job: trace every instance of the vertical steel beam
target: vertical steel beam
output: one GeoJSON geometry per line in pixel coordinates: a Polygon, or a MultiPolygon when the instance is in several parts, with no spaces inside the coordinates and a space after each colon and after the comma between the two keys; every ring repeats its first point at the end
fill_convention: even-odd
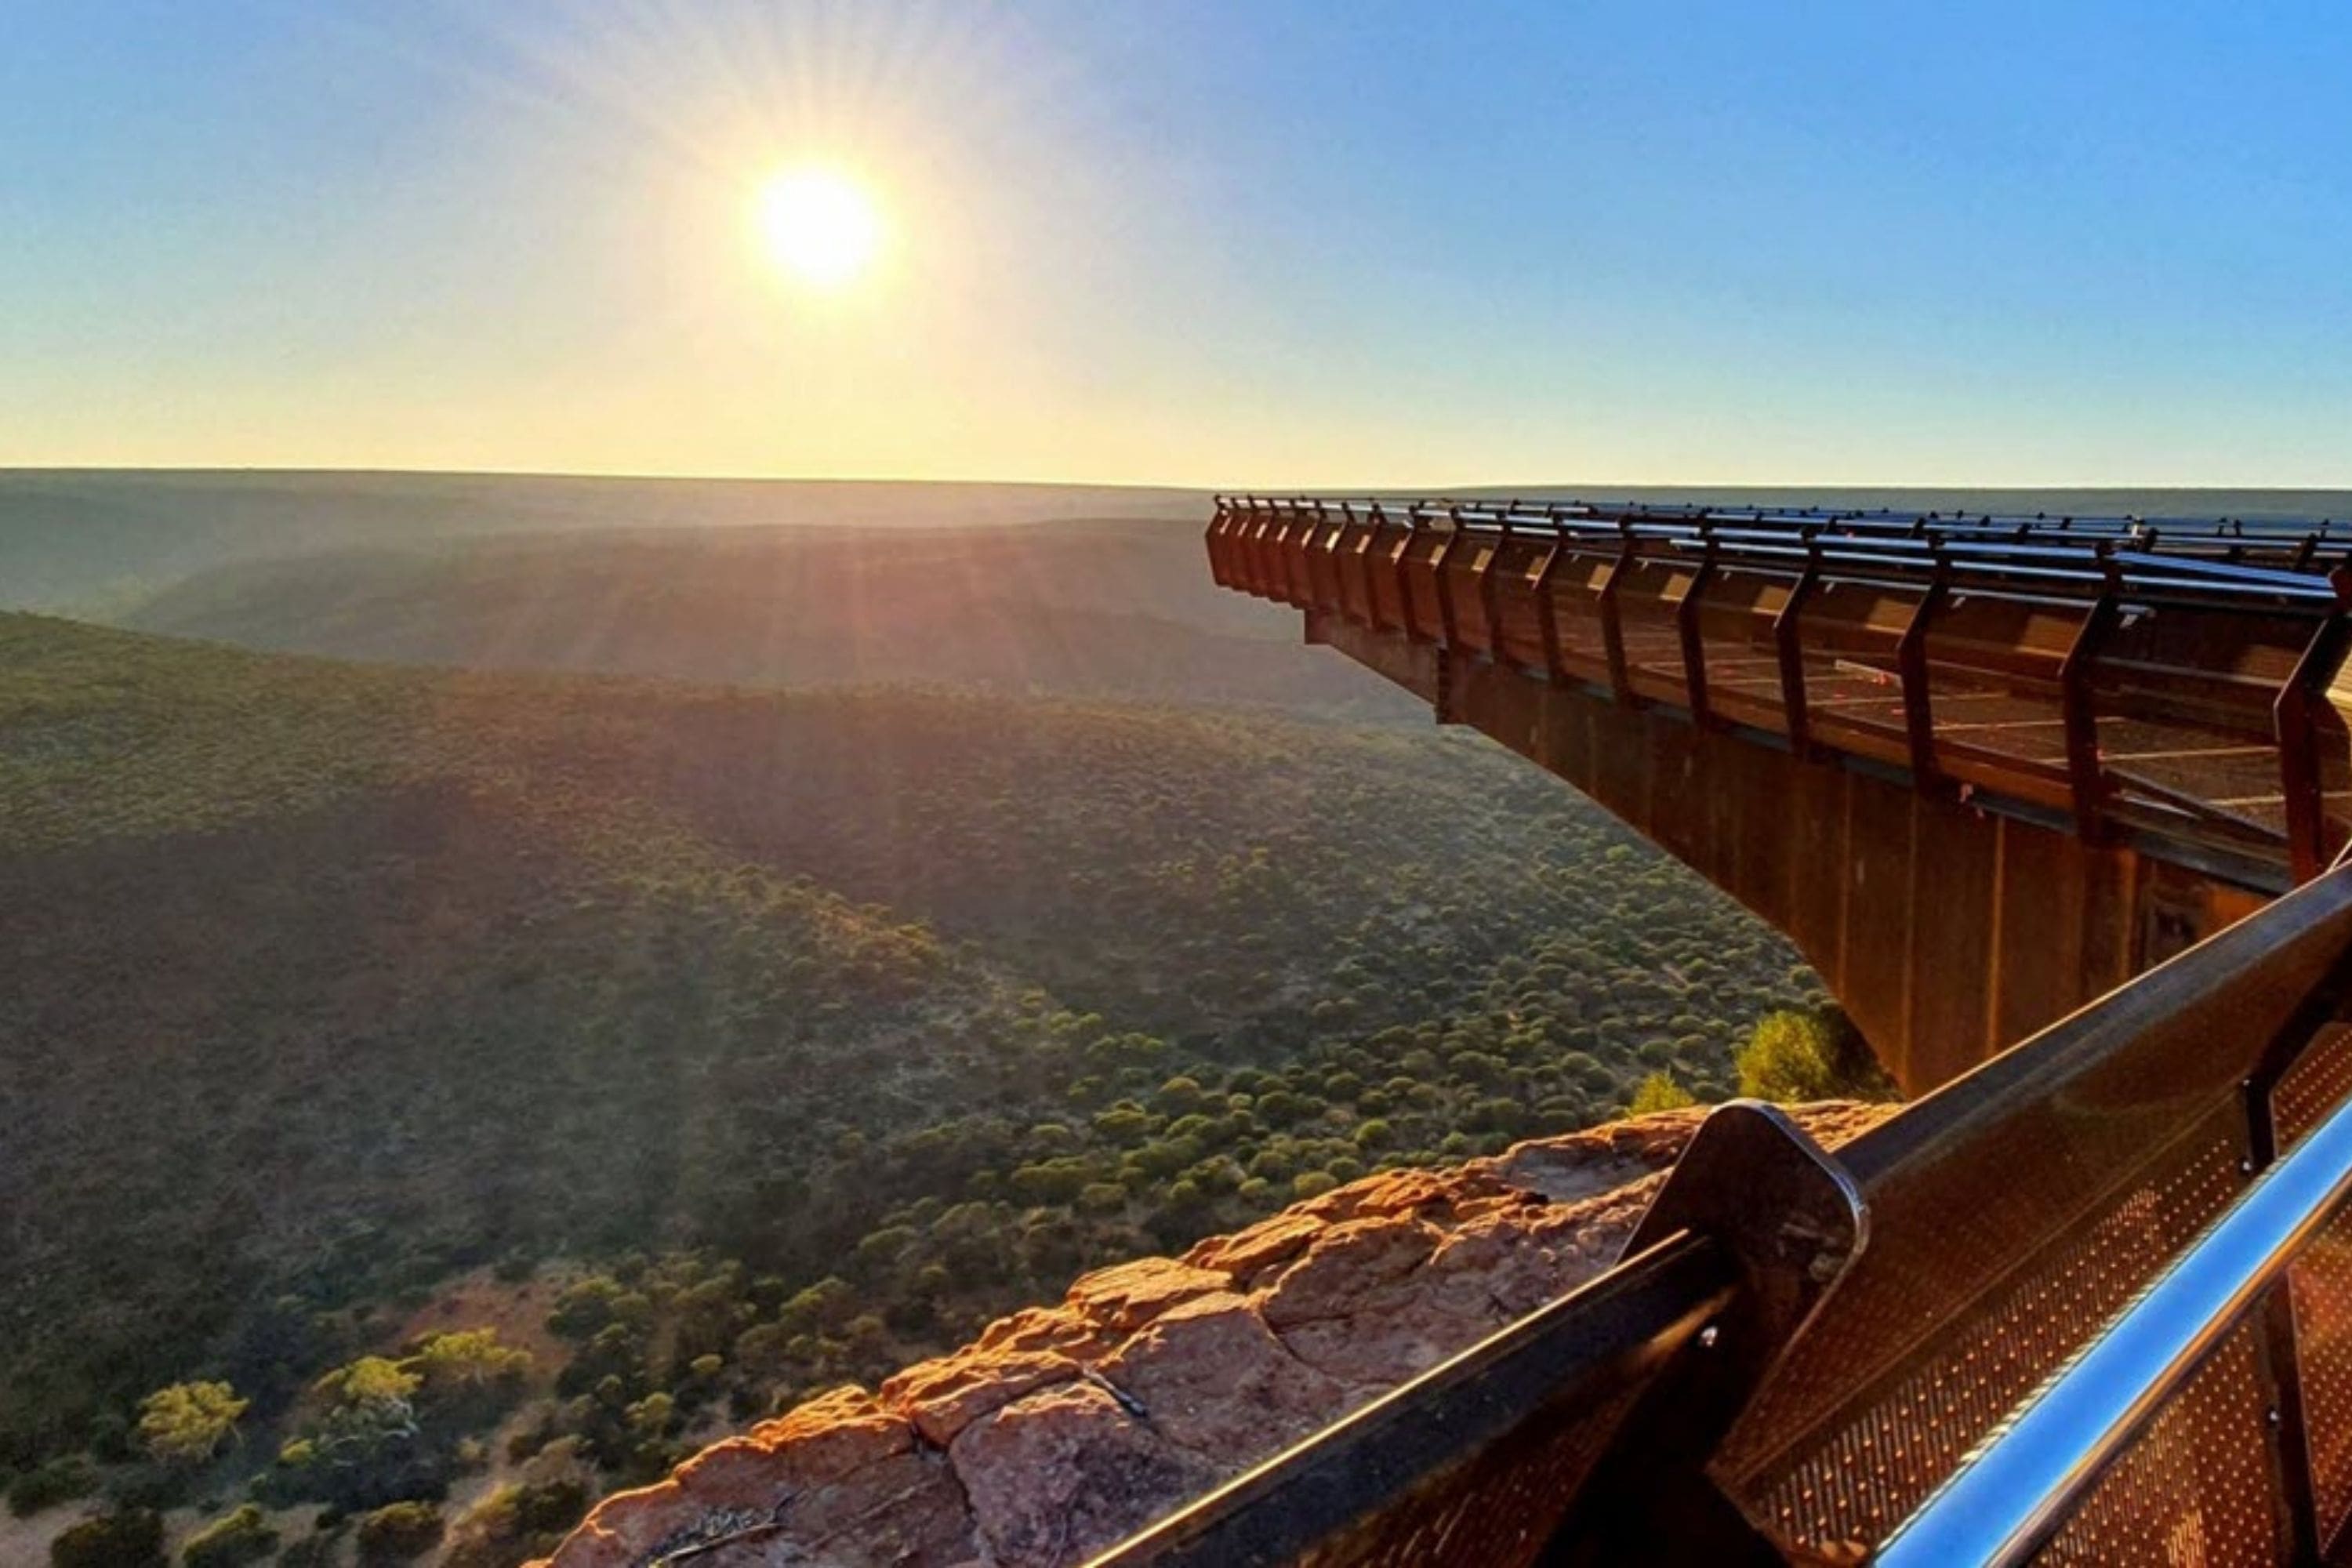
{"type": "Polygon", "coordinates": [[[1423,530],[1423,517],[1420,506],[1416,503],[1406,510],[1408,534],[1391,558],[1402,623],[1401,629],[1410,642],[1424,643],[1430,640],[1415,625],[1407,561],[1413,543],[1423,530]]]}
{"type": "Polygon", "coordinates": [[[1636,542],[1629,525],[1621,521],[1622,540],[1619,553],[1600,592],[1598,601],[1609,679],[1616,701],[1630,708],[1638,704],[1633,690],[1623,639],[1620,602],[1622,583],[1635,559],[1636,542]]]}
{"type": "Polygon", "coordinates": [[[1499,597],[1498,571],[1506,550],[1512,541],[1510,516],[1507,511],[1499,517],[1497,537],[1478,574],[1477,582],[1484,616],[1489,662],[1500,667],[1506,664],[1503,642],[1503,624],[1499,597]]]}
{"type": "Polygon", "coordinates": [[[1286,511],[1274,536],[1273,563],[1276,574],[1276,596],[1296,608],[1303,605],[1297,586],[1298,568],[1297,542],[1307,528],[1306,504],[1302,501],[1286,502],[1286,511]]]}
{"type": "Polygon", "coordinates": [[[1556,531],[1555,539],[1532,581],[1547,678],[1554,684],[1565,684],[1569,678],[1559,634],[1557,606],[1553,595],[1553,579],[1559,564],[1566,552],[1565,538],[1556,531]]]}
{"type": "Polygon", "coordinates": [[[1254,500],[1251,520],[1243,532],[1246,566],[1244,586],[1253,596],[1270,597],[1269,584],[1272,579],[1267,564],[1269,557],[1266,536],[1274,524],[1276,515],[1271,503],[1254,500]]]}
{"type": "Polygon", "coordinates": [[[2099,754],[2092,679],[2103,646],[2120,617],[2116,593],[2112,585],[2093,603],[2062,658],[2058,678],[2066,759],[2075,831],[2086,843],[2101,843],[2105,836],[2104,807],[2105,786],[2099,754]]]}
{"type": "Polygon", "coordinates": [[[1711,723],[1703,637],[1699,618],[1703,594],[1716,572],[1716,546],[1711,538],[1704,548],[1702,558],[1676,609],[1676,628],[1685,671],[1685,691],[1693,724],[1703,729],[1711,723]]]}
{"type": "Polygon", "coordinates": [[[1459,508],[1449,509],[1449,530],[1430,558],[1430,574],[1437,601],[1438,616],[1443,646],[1457,654],[1461,647],[1454,597],[1444,574],[1445,565],[1461,539],[1459,508]]]}
{"type": "Polygon", "coordinates": [[[2327,851],[2323,776],[2315,720],[2328,687],[2343,659],[2352,619],[2347,619],[2346,600],[2352,595],[2352,574],[2340,571],[2332,577],[2339,598],[2337,607],[2320,622],[2273,704],[2273,723],[2279,753],[2291,875],[2298,884],[2315,878],[2326,868],[2327,851]]]}
{"type": "Polygon", "coordinates": [[[1343,605],[1337,573],[1337,552],[1340,536],[1339,526],[1332,521],[1327,504],[1317,502],[1318,519],[1308,540],[1307,563],[1311,599],[1318,609],[1337,610],[1343,605]]]}
{"type": "Polygon", "coordinates": [[[1369,627],[1378,627],[1378,608],[1370,571],[1370,552],[1377,542],[1383,516],[1376,501],[1371,506],[1365,522],[1366,532],[1343,555],[1340,566],[1343,581],[1350,561],[1354,565],[1357,586],[1363,610],[1360,622],[1369,627]]]}
{"type": "Polygon", "coordinates": [[[1312,503],[1319,512],[1319,503],[1297,502],[1281,537],[1278,559],[1282,573],[1281,580],[1285,600],[1301,610],[1314,604],[1307,552],[1317,524],[1317,516],[1307,509],[1312,503]]]}
{"type": "Polygon", "coordinates": [[[1810,731],[1808,696],[1801,630],[1802,609],[1819,584],[1818,547],[1809,541],[1807,561],[1792,585],[1790,595],[1773,620],[1772,630],[1787,733],[1792,753],[1801,760],[1810,758],[1814,752],[1810,731]]]}
{"type": "Polygon", "coordinates": [[[1936,774],[1936,755],[1926,638],[1930,623],[1948,594],[1939,565],[1937,577],[1922,594],[1898,638],[1895,656],[1903,699],[1906,738],[1915,785],[1924,787],[1936,774]]]}

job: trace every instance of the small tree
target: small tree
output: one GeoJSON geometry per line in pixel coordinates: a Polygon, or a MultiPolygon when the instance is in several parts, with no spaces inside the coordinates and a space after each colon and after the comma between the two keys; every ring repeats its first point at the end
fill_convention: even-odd
{"type": "Polygon", "coordinates": [[[493,1328],[436,1334],[401,1366],[421,1381],[423,1400],[436,1418],[445,1424],[470,1426],[495,1419],[520,1394],[533,1362],[528,1352],[502,1344],[493,1328]]]}
{"type": "Polygon", "coordinates": [[[163,1463],[191,1467],[207,1462],[231,1436],[248,1402],[236,1397],[230,1384],[224,1382],[194,1382],[173,1384],[152,1394],[142,1403],[139,1434],[149,1453],[163,1463]]]}
{"type": "Polygon", "coordinates": [[[1628,1114],[1637,1116],[1687,1107],[1696,1103],[1696,1097],[1666,1070],[1661,1069],[1651,1073],[1640,1081],[1628,1106],[1628,1114]]]}
{"type": "Polygon", "coordinates": [[[1887,1099],[1893,1090],[1866,1046],[1842,1014],[1830,1010],[1805,1011],[1781,1010],[1761,1017],[1735,1058],[1740,1095],[1787,1103],[1838,1098],[1887,1099]]]}

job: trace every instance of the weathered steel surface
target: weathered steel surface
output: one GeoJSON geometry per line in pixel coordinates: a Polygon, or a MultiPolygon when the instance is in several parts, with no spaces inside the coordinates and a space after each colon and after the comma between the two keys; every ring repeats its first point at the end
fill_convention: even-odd
{"type": "Polygon", "coordinates": [[[1330,645],[1430,700],[1441,722],[1470,723],[1554,771],[1788,932],[1825,977],[1906,1089],[1931,1088],[2315,874],[2352,834],[2352,756],[2340,711],[2349,541],[2331,531],[2065,520],[1931,519],[1547,507],[1225,501],[1208,534],[1217,580],[1302,608],[1308,641],[1330,645]]]}
{"type": "MultiPolygon", "coordinates": [[[[2121,847],[2087,845],[2065,831],[2000,815],[1825,760],[1809,761],[1736,737],[1478,663],[1448,670],[1445,719],[1472,725],[1562,777],[1788,934],[1837,994],[1899,1083],[1913,1093],[1933,1087],[2260,906],[2268,895],[2121,847]]],[[[1434,702],[1439,695],[1439,650],[1310,614],[1310,635],[1434,702]]]]}

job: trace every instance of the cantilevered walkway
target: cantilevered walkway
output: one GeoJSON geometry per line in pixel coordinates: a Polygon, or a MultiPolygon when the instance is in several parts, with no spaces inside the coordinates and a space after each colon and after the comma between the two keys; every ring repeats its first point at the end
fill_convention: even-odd
{"type": "Polygon", "coordinates": [[[1538,505],[1341,503],[1234,499],[1221,504],[1209,543],[1220,582],[1299,606],[1307,630],[1561,773],[1792,932],[1920,1098],[1830,1154],[1770,1107],[1738,1101],[1714,1110],[1611,1270],[1108,1554],[1097,1568],[1529,1568],[1532,1564],[2282,1565],[2352,1563],[2352,857],[2340,857],[2351,799],[2336,674],[2345,643],[2345,536],[2331,527],[1538,505]]]}
{"type": "Polygon", "coordinates": [[[1512,502],[1233,499],[1221,500],[1207,542],[1218,583],[1300,608],[1307,640],[1329,644],[1425,697],[1442,721],[1472,723],[1563,775],[1790,933],[1832,985],[1906,1088],[1938,1083],[2317,872],[2352,833],[2352,757],[2334,688],[2347,643],[2352,529],[2309,523],[1512,502]]]}

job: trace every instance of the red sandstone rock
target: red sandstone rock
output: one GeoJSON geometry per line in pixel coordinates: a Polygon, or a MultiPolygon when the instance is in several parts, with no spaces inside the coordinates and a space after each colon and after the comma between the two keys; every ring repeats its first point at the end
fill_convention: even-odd
{"type": "Polygon", "coordinates": [[[908,1418],[927,1442],[943,1448],[971,1422],[1038,1388],[1083,1375],[1080,1364],[1059,1351],[992,1352],[974,1347],[907,1369],[883,1384],[877,1394],[881,1404],[908,1418]]]}
{"type": "Polygon", "coordinates": [[[554,1568],[625,1568],[688,1544],[730,1542],[698,1560],[711,1564],[768,1561],[823,1562],[845,1568],[901,1564],[948,1565],[974,1556],[974,1544],[963,1500],[946,1464],[938,1456],[917,1453],[913,1428],[859,1390],[831,1394],[783,1417],[704,1449],[659,1485],[604,1499],[555,1554],[554,1568]]]}
{"type": "Polygon", "coordinates": [[[1236,1473],[1259,1456],[1286,1447],[1336,1419],[1349,1405],[1348,1391],[1338,1382],[1297,1363],[1245,1299],[1230,1293],[1195,1298],[1168,1311],[1135,1336],[1098,1369],[1105,1381],[1139,1405],[1151,1427],[1177,1446],[1198,1455],[1221,1476],[1236,1473]]]}
{"type": "Polygon", "coordinates": [[[976,1344],[982,1351],[1057,1351],[1077,1361],[1097,1359],[1116,1346],[1119,1334],[1097,1324],[1074,1307],[1065,1304],[1048,1308],[1028,1308],[990,1324],[976,1344]]]}
{"type": "Polygon", "coordinates": [[[1079,1279],[1069,1289],[1067,1302],[1098,1325],[1120,1331],[1130,1331],[1181,1301],[1230,1288],[1231,1279],[1225,1272],[1154,1257],[1101,1270],[1079,1279]]]}
{"type": "Polygon", "coordinates": [[[1108,1391],[1089,1382],[1050,1388],[1014,1402],[966,1429],[949,1452],[971,1503],[979,1535],[999,1568],[1057,1568],[1102,1551],[1201,1490],[1212,1479],[1208,1468],[1128,1413],[1108,1391]]]}
{"type": "MultiPolygon", "coordinates": [[[[660,1485],[604,1499],[555,1555],[556,1568],[636,1568],[687,1543],[726,1541],[696,1568],[788,1563],[811,1568],[1055,1568],[1076,1562],[1607,1268],[1702,1115],[1694,1108],[1528,1142],[1452,1171],[1379,1173],[1227,1237],[1204,1239],[1179,1260],[1149,1258],[1086,1276],[1057,1307],[1028,1309],[991,1325],[973,1346],[901,1372],[876,1395],[844,1389],[703,1451],[660,1485]]],[[[1827,1104],[1791,1112],[1820,1142],[1831,1146],[1877,1123],[1892,1107],[1827,1104]]]]}
{"type": "Polygon", "coordinates": [[[1278,1330],[1314,1320],[1347,1316],[1357,1310],[1375,1289],[1415,1268],[1433,1253],[1444,1234],[1436,1226],[1411,1216],[1374,1215],[1329,1226],[1317,1237],[1305,1254],[1280,1272],[1256,1300],[1267,1324],[1278,1330]]]}
{"type": "Polygon", "coordinates": [[[1326,1226],[1321,1218],[1291,1209],[1228,1237],[1213,1237],[1197,1244],[1182,1257],[1184,1264],[1224,1271],[1241,1287],[1246,1289],[1262,1271],[1286,1261],[1303,1250],[1326,1226]]]}

